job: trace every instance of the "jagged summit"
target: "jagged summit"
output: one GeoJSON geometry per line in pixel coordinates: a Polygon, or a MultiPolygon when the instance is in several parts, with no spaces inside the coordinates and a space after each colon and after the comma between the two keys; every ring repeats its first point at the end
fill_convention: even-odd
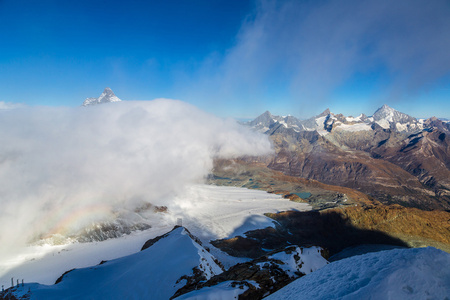
{"type": "Polygon", "coordinates": [[[295,130],[298,130],[300,125],[300,120],[290,115],[286,116],[278,116],[272,115],[268,110],[262,114],[252,121],[245,123],[247,125],[251,127],[260,132],[264,133],[268,131],[274,127],[283,126],[286,128],[295,128],[295,130]]]}
{"type": "Polygon", "coordinates": [[[375,121],[378,121],[383,119],[389,122],[403,122],[412,121],[416,119],[404,113],[402,113],[392,108],[385,104],[375,112],[372,117],[373,117],[375,121]]]}
{"type": "Polygon", "coordinates": [[[114,93],[109,87],[106,87],[101,95],[97,98],[86,98],[82,105],[85,106],[100,104],[106,103],[117,102],[121,101],[114,93]]]}
{"type": "Polygon", "coordinates": [[[273,115],[268,111],[266,111],[258,117],[255,121],[260,122],[269,122],[273,119],[273,115]]]}
{"type": "Polygon", "coordinates": [[[385,104],[383,106],[376,110],[376,111],[373,115],[374,119],[377,120],[389,118],[392,118],[398,111],[392,108],[385,104]]]}
{"type": "Polygon", "coordinates": [[[329,108],[327,108],[327,109],[322,112],[322,113],[317,116],[317,117],[321,117],[326,116],[330,114],[331,114],[331,112],[329,108]]]}
{"type": "Polygon", "coordinates": [[[392,128],[398,131],[404,131],[411,132],[416,131],[421,129],[419,122],[414,118],[404,113],[398,111],[392,108],[385,104],[375,112],[372,117],[374,121],[379,125],[384,128],[392,128]]]}

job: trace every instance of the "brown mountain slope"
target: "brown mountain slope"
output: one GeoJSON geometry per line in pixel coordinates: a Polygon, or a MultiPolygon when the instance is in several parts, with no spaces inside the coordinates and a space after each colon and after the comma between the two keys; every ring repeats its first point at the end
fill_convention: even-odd
{"type": "Polygon", "coordinates": [[[382,146],[372,150],[376,156],[393,163],[401,167],[408,172],[418,178],[420,182],[429,187],[435,192],[437,196],[450,196],[450,132],[444,132],[437,129],[430,131],[424,131],[410,136],[403,141],[398,146],[390,147],[382,146]]]}
{"type": "Polygon", "coordinates": [[[343,142],[351,140],[348,133],[332,133],[324,137],[315,132],[298,132],[282,126],[272,130],[270,137],[274,144],[277,154],[268,164],[269,168],[282,172],[287,175],[317,180],[327,184],[344,186],[359,190],[376,198],[385,203],[394,203],[426,209],[450,209],[449,203],[445,200],[438,199],[434,190],[422,183],[418,177],[404,169],[402,165],[395,164],[379,155],[375,159],[369,151],[379,145],[388,145],[384,149],[396,149],[400,147],[405,136],[384,130],[378,131],[366,131],[359,133],[352,133],[354,145],[343,142]],[[353,150],[349,147],[354,147],[362,150],[353,150]]]}
{"type": "Polygon", "coordinates": [[[350,207],[330,209],[323,213],[337,212],[344,218],[350,220],[351,224],[357,228],[362,229],[379,231],[400,239],[405,242],[411,247],[434,246],[450,253],[450,213],[443,211],[425,211],[414,208],[408,208],[397,205],[390,205],[374,204],[374,205],[362,207],[350,207]]]}

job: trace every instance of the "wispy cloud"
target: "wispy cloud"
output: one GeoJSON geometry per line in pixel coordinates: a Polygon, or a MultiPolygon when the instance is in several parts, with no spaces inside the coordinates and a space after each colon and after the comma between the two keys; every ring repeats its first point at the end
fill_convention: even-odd
{"type": "Polygon", "coordinates": [[[284,91],[290,94],[289,98],[304,104],[328,99],[335,89],[343,85],[353,76],[381,72],[383,79],[377,91],[386,97],[401,97],[409,93],[414,93],[431,86],[450,73],[450,33],[449,2],[444,0],[430,1],[410,0],[390,1],[269,1],[263,0],[258,2],[256,13],[245,21],[237,37],[235,46],[222,56],[211,58],[194,81],[193,89],[203,91],[224,99],[231,100],[250,101],[249,105],[254,105],[271,90],[284,91]]]}

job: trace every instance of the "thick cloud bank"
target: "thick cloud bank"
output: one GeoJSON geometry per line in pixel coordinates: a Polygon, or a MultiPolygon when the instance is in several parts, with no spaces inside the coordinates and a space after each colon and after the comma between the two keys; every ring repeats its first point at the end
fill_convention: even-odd
{"type": "Polygon", "coordinates": [[[231,120],[223,120],[203,112],[181,101],[160,99],[152,101],[132,101],[88,107],[68,108],[26,108],[0,112],[0,139],[2,143],[0,150],[0,233],[1,255],[20,245],[53,234],[64,234],[96,221],[108,219],[114,216],[113,212],[121,208],[134,209],[146,203],[168,206],[171,198],[189,184],[201,181],[211,168],[213,157],[231,157],[243,155],[263,155],[271,152],[271,145],[267,138],[250,131],[231,120]]]}

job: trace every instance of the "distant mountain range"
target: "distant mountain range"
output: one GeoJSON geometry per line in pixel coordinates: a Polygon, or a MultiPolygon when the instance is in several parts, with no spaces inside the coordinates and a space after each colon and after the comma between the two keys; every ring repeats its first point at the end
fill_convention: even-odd
{"type": "MultiPolygon", "coordinates": [[[[386,105],[382,105],[371,117],[362,114],[357,117],[347,117],[341,114],[334,114],[328,109],[316,116],[305,120],[301,120],[291,116],[276,116],[267,111],[252,121],[246,122],[245,124],[261,132],[266,133],[272,129],[281,126],[292,129],[297,132],[304,131],[316,131],[323,135],[335,130],[349,131],[353,132],[357,131],[374,130],[377,126],[386,129],[390,129],[399,132],[413,133],[421,131],[429,125],[424,119],[417,119],[406,114],[398,111],[386,105]]],[[[442,122],[447,129],[450,129],[450,124],[444,120],[442,122]]]]}
{"type": "Polygon", "coordinates": [[[317,180],[324,183],[353,188],[361,191],[385,203],[394,203],[426,209],[450,209],[450,124],[434,117],[427,119],[417,119],[383,104],[370,118],[362,114],[357,117],[347,117],[341,114],[334,114],[328,109],[316,116],[306,120],[300,120],[292,116],[275,116],[267,111],[255,119],[244,124],[260,132],[267,134],[273,142],[277,156],[264,161],[269,168],[282,172],[287,175],[317,180]]]}

